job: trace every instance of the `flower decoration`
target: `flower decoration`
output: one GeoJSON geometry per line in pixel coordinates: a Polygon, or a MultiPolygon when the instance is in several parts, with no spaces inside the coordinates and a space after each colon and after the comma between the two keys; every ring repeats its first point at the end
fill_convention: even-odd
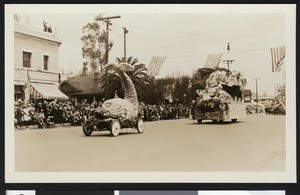
{"type": "Polygon", "coordinates": [[[233,98],[237,96],[241,96],[241,91],[246,85],[246,80],[240,72],[235,71],[231,72],[222,70],[216,70],[215,72],[211,73],[209,77],[206,81],[206,88],[202,91],[198,89],[196,92],[198,94],[198,98],[196,101],[196,109],[200,112],[205,112],[224,111],[228,111],[233,98]],[[232,93],[233,97],[230,95],[232,93]]]}

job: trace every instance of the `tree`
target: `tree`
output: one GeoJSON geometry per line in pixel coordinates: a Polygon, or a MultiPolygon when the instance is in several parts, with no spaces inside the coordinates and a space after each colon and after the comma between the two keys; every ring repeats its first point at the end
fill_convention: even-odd
{"type": "Polygon", "coordinates": [[[80,39],[83,45],[82,48],[82,54],[83,58],[87,59],[92,69],[93,70],[97,69],[97,64],[100,64],[102,71],[102,66],[105,62],[106,56],[106,49],[110,49],[108,48],[110,47],[106,48],[107,38],[107,33],[105,30],[106,23],[99,19],[103,17],[103,14],[99,14],[101,15],[96,16],[94,20],[93,21],[86,24],[82,29],[82,35],[81,39],[80,39]]]}
{"type": "Polygon", "coordinates": [[[172,99],[173,88],[174,90],[175,79],[172,77],[168,77],[166,78],[155,79],[154,82],[154,87],[152,99],[152,103],[156,104],[161,102],[169,100],[171,97],[172,99]]]}
{"type": "Polygon", "coordinates": [[[122,58],[118,58],[117,56],[116,60],[118,63],[125,62],[129,64],[134,65],[138,62],[138,59],[137,58],[129,57],[127,59],[123,57],[122,58]]]}
{"type": "MultiPolygon", "coordinates": [[[[125,61],[133,66],[134,66],[134,70],[131,72],[126,72],[126,73],[131,79],[136,89],[139,101],[148,102],[151,98],[152,93],[153,95],[153,79],[148,75],[147,74],[147,69],[144,63],[138,63],[138,62],[137,58],[130,57],[125,61]]],[[[106,89],[106,74],[102,74],[104,83],[103,85],[104,91],[108,90],[108,94],[109,98],[113,98],[116,91],[117,91],[118,96],[123,98],[124,96],[120,80],[117,74],[112,73],[114,74],[109,73],[108,76],[108,89],[106,89]]],[[[116,60],[118,63],[123,62],[122,59],[118,58],[116,60]]]]}
{"type": "Polygon", "coordinates": [[[173,94],[173,98],[179,102],[179,103],[188,104],[189,104],[191,100],[190,99],[189,87],[190,79],[188,76],[182,76],[178,78],[176,78],[173,94]]]}

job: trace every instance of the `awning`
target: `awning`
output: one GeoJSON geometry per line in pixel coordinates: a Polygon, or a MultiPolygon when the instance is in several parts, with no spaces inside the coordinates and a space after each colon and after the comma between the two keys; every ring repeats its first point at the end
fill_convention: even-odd
{"type": "Polygon", "coordinates": [[[58,86],[54,85],[54,84],[36,83],[31,83],[31,85],[34,89],[35,90],[39,93],[40,97],[40,98],[47,99],[59,99],[66,100],[69,98],[66,95],[59,90],[58,86]]]}

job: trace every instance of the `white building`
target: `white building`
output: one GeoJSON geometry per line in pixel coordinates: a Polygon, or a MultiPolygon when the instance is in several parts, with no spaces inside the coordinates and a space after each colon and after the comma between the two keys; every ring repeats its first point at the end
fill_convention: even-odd
{"type": "Polygon", "coordinates": [[[58,59],[58,49],[62,42],[52,33],[43,31],[43,27],[41,24],[41,31],[34,31],[29,28],[28,24],[22,23],[19,19],[15,17],[14,30],[14,88],[15,100],[22,98],[25,102],[29,99],[36,99],[40,98],[47,99],[67,99],[67,97],[60,91],[58,87],[61,80],[60,77],[58,59]]]}

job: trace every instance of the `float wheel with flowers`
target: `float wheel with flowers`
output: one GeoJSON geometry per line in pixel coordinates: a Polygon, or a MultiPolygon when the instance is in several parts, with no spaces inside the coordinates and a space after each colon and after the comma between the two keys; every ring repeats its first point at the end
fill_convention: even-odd
{"type": "Polygon", "coordinates": [[[124,94],[124,99],[119,98],[115,98],[107,100],[103,103],[101,107],[96,108],[93,115],[89,117],[90,118],[83,123],[83,131],[86,136],[90,136],[92,131],[110,131],[112,136],[118,136],[122,129],[123,128],[136,128],[138,133],[143,133],[145,128],[143,119],[138,116],[139,110],[139,102],[138,102],[136,90],[132,81],[126,73],[127,71],[131,71],[135,68],[131,65],[123,62],[117,65],[113,64],[109,64],[104,67],[105,69],[112,70],[119,76],[124,94]]]}
{"type": "Polygon", "coordinates": [[[197,120],[198,123],[202,123],[203,120],[212,120],[213,123],[222,123],[226,120],[230,119],[233,123],[237,122],[237,118],[241,118],[246,116],[246,107],[244,103],[243,98],[242,91],[246,85],[246,80],[240,72],[233,72],[221,70],[216,70],[211,73],[206,81],[205,89],[196,91],[198,96],[195,101],[192,107],[192,119],[197,120]]]}

